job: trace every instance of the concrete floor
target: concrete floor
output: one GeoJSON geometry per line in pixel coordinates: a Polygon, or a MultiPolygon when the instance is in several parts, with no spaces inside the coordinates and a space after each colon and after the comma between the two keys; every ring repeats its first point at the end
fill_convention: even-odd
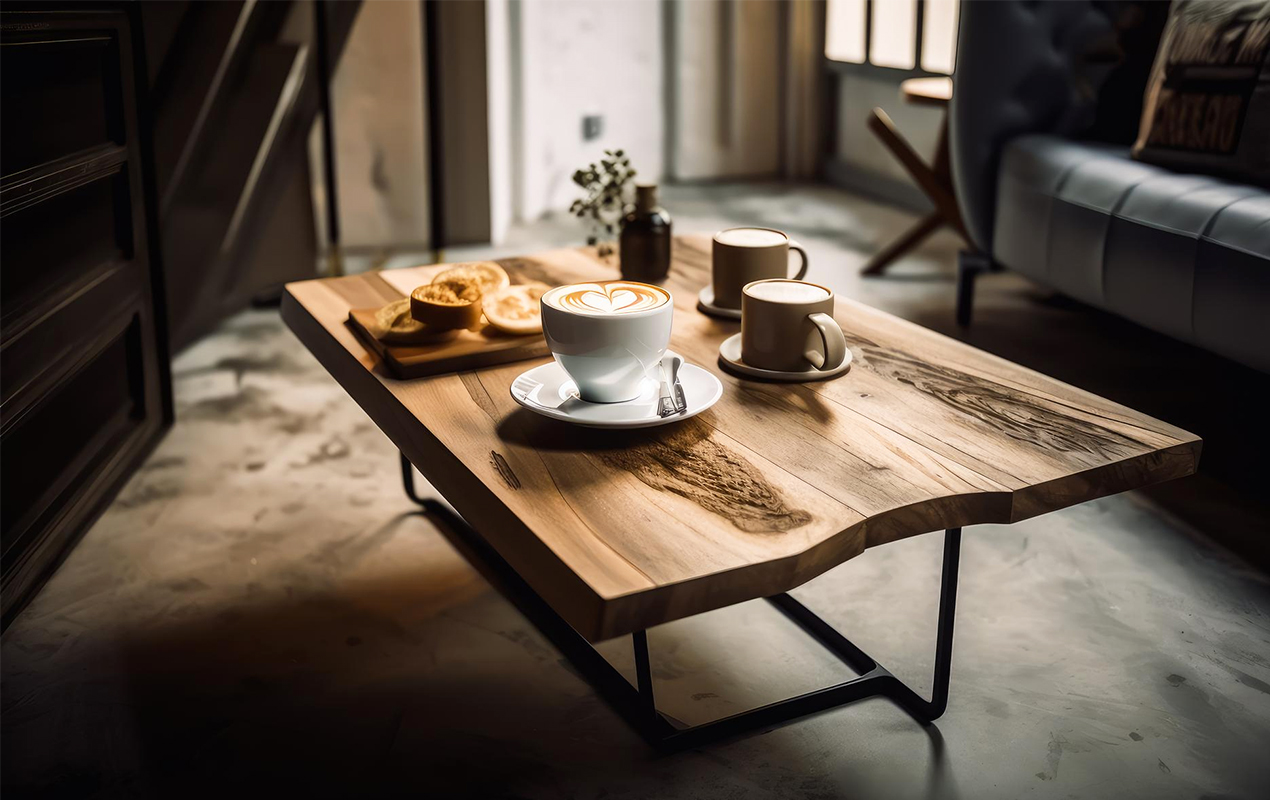
{"type": "MultiPolygon", "coordinates": [[[[965,531],[950,706],[935,728],[923,729],[885,701],[871,700],[742,740],[667,757],[651,752],[498,593],[467,565],[401,493],[395,449],[268,311],[243,312],[175,360],[177,425],[3,638],[3,786],[5,798],[254,795],[569,798],[1080,798],[1260,798],[1270,782],[1270,585],[1262,574],[1207,539],[1237,530],[1263,537],[1258,459],[1265,430],[1240,427],[1255,416],[1264,378],[1065,301],[1007,274],[985,279],[972,342],[1196,430],[1206,438],[1204,475],[1154,492],[1125,494],[1010,526],[983,526],[965,531]],[[1195,389],[1199,379],[1215,381],[1216,396],[1195,389]]],[[[671,189],[667,200],[681,232],[760,222],[789,229],[811,250],[813,279],[922,323],[950,332],[954,240],[941,236],[883,280],[860,281],[853,274],[868,254],[911,217],[829,189],[755,186],[671,189]]],[[[850,673],[764,603],[751,603],[654,629],[649,636],[661,708],[686,722],[699,722],[843,679],[850,673]]],[[[927,689],[931,667],[941,537],[925,536],[877,548],[795,592],[910,684],[927,689]]],[[[517,228],[503,254],[578,241],[572,220],[517,228]]],[[[616,640],[601,650],[630,674],[630,640],[616,640]]],[[[488,248],[449,252],[452,259],[488,254],[488,248]]]]}

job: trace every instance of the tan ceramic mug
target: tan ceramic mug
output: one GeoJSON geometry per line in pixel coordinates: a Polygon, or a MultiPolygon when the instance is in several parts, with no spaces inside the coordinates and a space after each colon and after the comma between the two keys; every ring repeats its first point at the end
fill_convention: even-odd
{"type": "Polygon", "coordinates": [[[817,284],[791,279],[770,279],[749,283],[743,289],[742,312],[742,361],[747,365],[761,369],[784,372],[804,372],[810,367],[824,371],[835,369],[844,362],[847,351],[844,334],[834,318],[834,296],[832,290],[817,284]]]}
{"type": "Polygon", "coordinates": [[[789,252],[792,248],[800,254],[801,264],[793,278],[799,280],[805,276],[809,264],[806,250],[781,231],[766,228],[744,227],[721,231],[714,236],[712,247],[712,286],[715,306],[720,308],[739,309],[742,302],[742,289],[746,284],[763,279],[789,277],[789,252]]]}

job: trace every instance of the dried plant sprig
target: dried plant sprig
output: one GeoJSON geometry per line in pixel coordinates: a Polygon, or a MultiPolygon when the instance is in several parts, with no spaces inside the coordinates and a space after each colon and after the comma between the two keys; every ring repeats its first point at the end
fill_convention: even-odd
{"type": "MultiPolygon", "coordinates": [[[[590,228],[587,245],[599,245],[602,238],[610,238],[615,234],[617,223],[630,199],[630,190],[636,171],[630,164],[630,159],[622,149],[604,151],[605,156],[598,161],[574,172],[571,180],[586,193],[583,197],[576,200],[570,206],[570,213],[589,222],[590,228]]],[[[606,250],[612,247],[605,245],[606,250]]]]}

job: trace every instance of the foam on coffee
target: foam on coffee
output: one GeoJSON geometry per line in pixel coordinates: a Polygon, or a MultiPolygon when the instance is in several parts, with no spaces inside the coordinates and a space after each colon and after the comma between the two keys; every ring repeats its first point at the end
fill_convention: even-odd
{"type": "Polygon", "coordinates": [[[666,290],[648,284],[626,281],[609,281],[607,282],[575,284],[554,288],[543,295],[542,301],[556,309],[574,313],[601,316],[629,314],[653,309],[670,302],[670,295],[666,290]]]}
{"type": "Polygon", "coordinates": [[[757,248],[778,246],[788,242],[788,237],[779,231],[760,228],[735,228],[719,232],[714,239],[721,244],[739,247],[750,247],[757,248]]]}
{"type": "Polygon", "coordinates": [[[760,282],[745,288],[745,293],[756,299],[781,303],[803,303],[821,300],[829,296],[829,291],[815,284],[789,280],[774,280],[760,282]]]}

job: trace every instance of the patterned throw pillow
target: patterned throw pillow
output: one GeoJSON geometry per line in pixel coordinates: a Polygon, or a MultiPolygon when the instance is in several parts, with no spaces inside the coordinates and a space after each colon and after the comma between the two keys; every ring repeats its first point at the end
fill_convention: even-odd
{"type": "Polygon", "coordinates": [[[1179,170],[1212,172],[1245,182],[1270,185],[1270,2],[1239,0],[1178,0],[1173,3],[1146,92],[1139,135],[1132,152],[1135,158],[1179,170]]]}

